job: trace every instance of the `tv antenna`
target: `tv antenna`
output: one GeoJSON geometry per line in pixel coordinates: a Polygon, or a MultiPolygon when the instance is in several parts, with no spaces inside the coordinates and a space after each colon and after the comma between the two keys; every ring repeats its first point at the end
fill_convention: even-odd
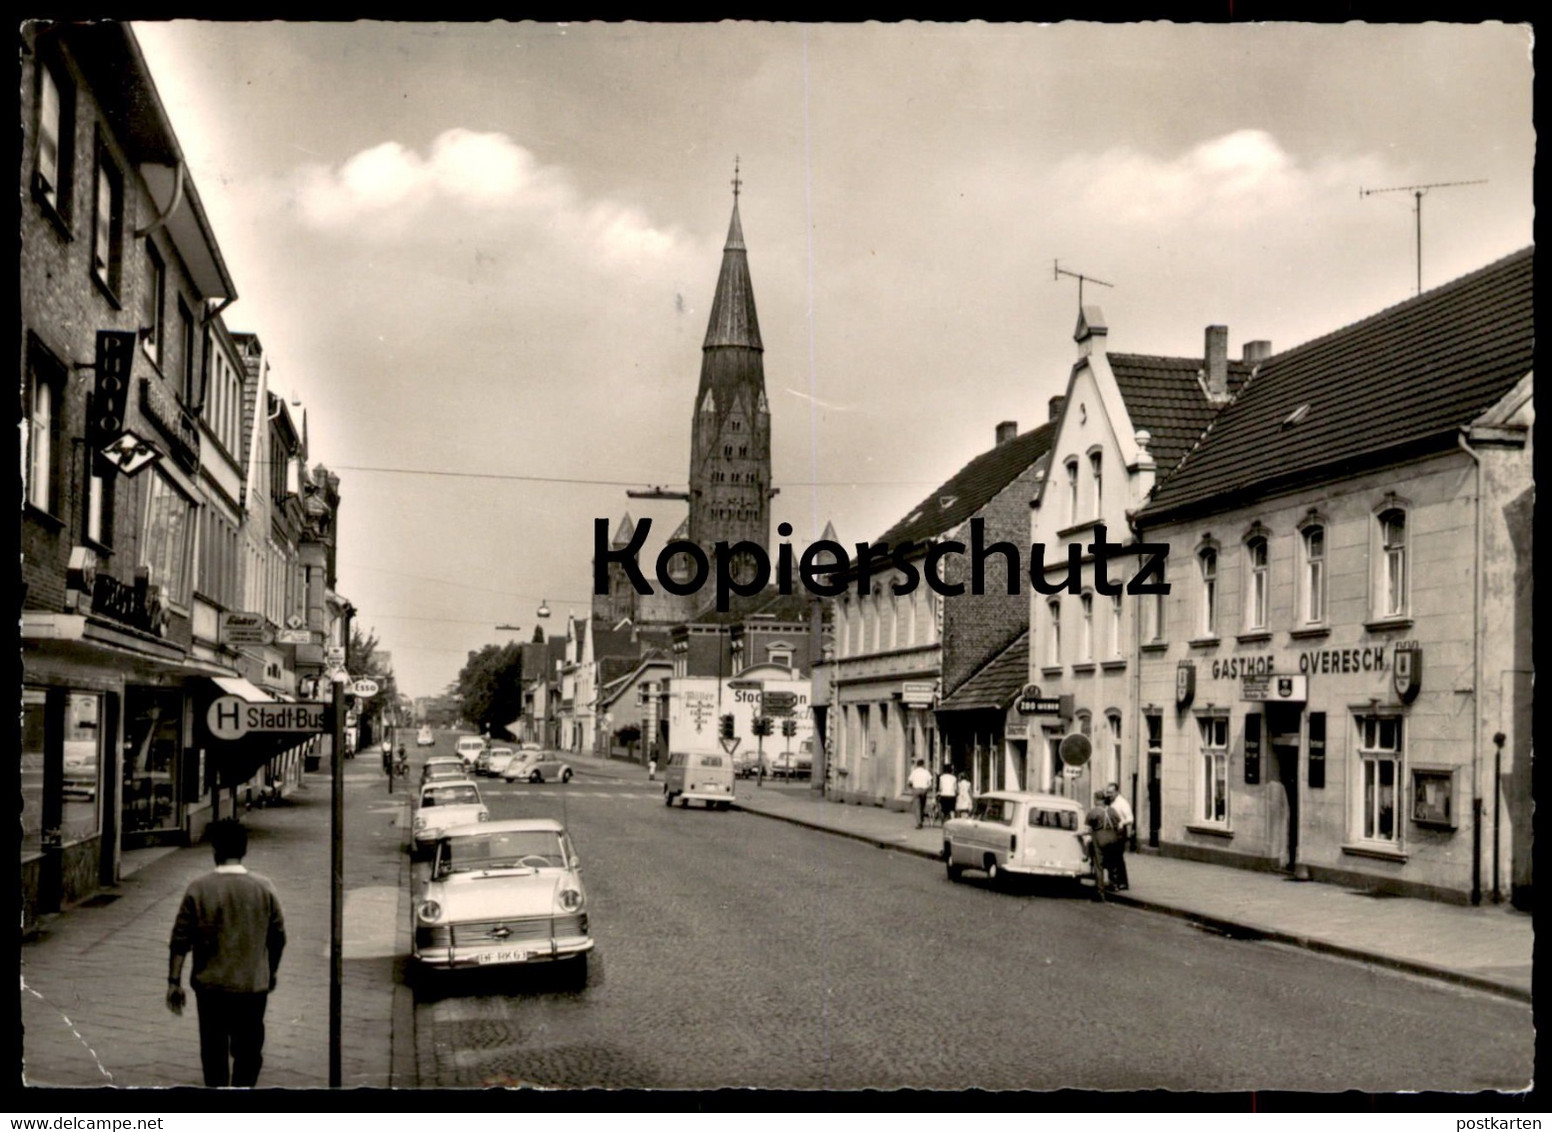
{"type": "Polygon", "coordinates": [[[1054,275],[1052,280],[1059,282],[1063,275],[1078,279],[1078,300],[1081,314],[1083,303],[1083,286],[1085,281],[1107,287],[1114,288],[1113,284],[1098,279],[1065,269],[1061,268],[1058,260],[1053,260],[1054,275]]]}
{"type": "Polygon", "coordinates": [[[1421,202],[1424,196],[1429,190],[1448,187],[1458,187],[1488,183],[1486,179],[1464,181],[1402,186],[1371,189],[1360,188],[1360,199],[1375,194],[1399,192],[1412,192],[1414,196],[1416,267],[1416,285],[1418,294],[1422,292],[1421,269],[1421,202]]]}

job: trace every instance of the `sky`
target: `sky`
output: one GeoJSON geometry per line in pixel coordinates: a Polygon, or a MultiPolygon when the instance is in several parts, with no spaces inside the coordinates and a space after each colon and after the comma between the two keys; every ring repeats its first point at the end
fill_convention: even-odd
{"type": "Polygon", "coordinates": [[[273,386],[306,411],[310,458],[342,476],[337,585],[392,658],[401,691],[439,694],[475,648],[558,631],[590,607],[593,518],[652,517],[651,555],[686,513],[682,503],[626,499],[626,486],[684,488],[701,348],[731,211],[735,160],[773,424],[773,523],[791,522],[799,548],[832,523],[844,543],[875,538],[992,441],[998,421],[1042,424],[1076,357],[1077,283],[1054,266],[1088,276],[1083,300],[1103,308],[1112,351],[1200,357],[1207,324],[1229,326],[1231,357],[1256,338],[1283,350],[1407,299],[1416,290],[1415,194],[1363,190],[1473,181],[1429,190],[1421,201],[1423,288],[1434,287],[1533,242],[1532,31],[1509,24],[479,24],[174,22],[133,24],[240,296],[225,321],[259,336],[271,359],[273,386]]]}

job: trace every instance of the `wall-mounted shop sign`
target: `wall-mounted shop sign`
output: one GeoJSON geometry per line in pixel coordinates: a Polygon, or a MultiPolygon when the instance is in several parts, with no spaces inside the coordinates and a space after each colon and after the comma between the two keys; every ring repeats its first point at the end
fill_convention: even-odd
{"type": "Polygon", "coordinates": [[[1346,648],[1307,650],[1300,653],[1298,667],[1300,674],[1342,674],[1385,670],[1385,649],[1383,645],[1346,648]]]}
{"type": "Polygon", "coordinates": [[[903,682],[901,689],[901,702],[907,707],[929,707],[933,705],[936,695],[936,684],[932,682],[903,682]]]}
{"type": "Polygon", "coordinates": [[[273,643],[273,636],[262,613],[242,611],[227,611],[222,613],[220,633],[221,643],[228,645],[268,645],[273,643]]]}
{"type": "Polygon", "coordinates": [[[1308,699],[1308,678],[1303,675],[1275,675],[1247,676],[1241,678],[1241,699],[1245,701],[1303,703],[1308,699]]]}
{"type": "Polygon", "coordinates": [[[1393,669],[1393,686],[1397,695],[1403,703],[1411,703],[1419,693],[1421,686],[1423,655],[1421,647],[1415,642],[1399,642],[1394,648],[1393,669]]]}
{"type": "Polygon", "coordinates": [[[143,414],[156,425],[168,441],[171,452],[177,463],[191,472],[199,468],[199,434],[190,415],[183,409],[176,399],[157,382],[148,377],[143,377],[140,382],[140,407],[143,414]]]}
{"type": "Polygon", "coordinates": [[[163,635],[170,617],[163,603],[161,586],[150,584],[150,575],[147,567],[137,568],[135,584],[131,586],[106,573],[96,573],[92,589],[91,608],[94,614],[107,617],[139,630],[159,636],[163,635]]]}
{"type": "Polygon", "coordinates": [[[138,335],[133,331],[100,331],[96,335],[94,388],[90,399],[87,426],[87,441],[91,447],[98,448],[118,438],[125,431],[129,386],[138,335]]]}
{"type": "Polygon", "coordinates": [[[1072,709],[1063,703],[1069,697],[1060,696],[1050,697],[1042,695],[1040,687],[1034,684],[1028,684],[1022,690],[1015,704],[1016,711],[1022,715],[1054,715],[1070,717],[1072,709]]]}
{"type": "Polygon", "coordinates": [[[279,630],[276,634],[276,643],[284,645],[295,645],[322,644],[322,632],[306,629],[288,629],[279,630]]]}
{"type": "Polygon", "coordinates": [[[775,716],[787,716],[792,714],[798,703],[798,694],[790,691],[767,691],[763,693],[761,706],[764,714],[775,716]]]}
{"type": "Polygon", "coordinates": [[[1196,672],[1194,663],[1190,661],[1182,661],[1177,665],[1176,688],[1176,703],[1178,708],[1188,708],[1194,700],[1196,677],[1196,672]]]}

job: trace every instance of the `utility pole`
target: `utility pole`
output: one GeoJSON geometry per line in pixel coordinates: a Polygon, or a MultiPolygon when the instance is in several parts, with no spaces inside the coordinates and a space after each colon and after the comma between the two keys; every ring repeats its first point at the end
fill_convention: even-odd
{"type": "Polygon", "coordinates": [[[1085,281],[1112,288],[1113,284],[1069,270],[1061,268],[1058,260],[1053,260],[1054,275],[1052,280],[1059,282],[1063,275],[1078,279],[1078,303],[1081,313],[1083,305],[1083,285],[1085,281]]]}
{"type": "Polygon", "coordinates": [[[1426,193],[1432,189],[1473,185],[1488,183],[1486,179],[1477,180],[1391,187],[1374,189],[1360,189],[1360,199],[1371,195],[1398,192],[1411,192],[1414,196],[1416,266],[1416,286],[1418,295],[1422,290],[1421,261],[1421,201],[1426,193]]]}

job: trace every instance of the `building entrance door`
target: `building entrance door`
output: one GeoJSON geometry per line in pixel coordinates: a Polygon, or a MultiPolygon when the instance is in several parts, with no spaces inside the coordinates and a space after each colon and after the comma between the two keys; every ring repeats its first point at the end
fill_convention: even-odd
{"type": "Polygon", "coordinates": [[[1286,799],[1286,868],[1291,872],[1297,869],[1300,824],[1299,783],[1302,707],[1284,704],[1267,704],[1266,723],[1269,745],[1274,765],[1273,772],[1283,788],[1286,799]]]}
{"type": "Polygon", "coordinates": [[[1023,740],[1008,740],[1007,745],[1012,771],[1012,788],[1018,790],[1028,790],[1032,788],[1032,784],[1028,776],[1027,755],[1027,742],[1023,740]]]}

